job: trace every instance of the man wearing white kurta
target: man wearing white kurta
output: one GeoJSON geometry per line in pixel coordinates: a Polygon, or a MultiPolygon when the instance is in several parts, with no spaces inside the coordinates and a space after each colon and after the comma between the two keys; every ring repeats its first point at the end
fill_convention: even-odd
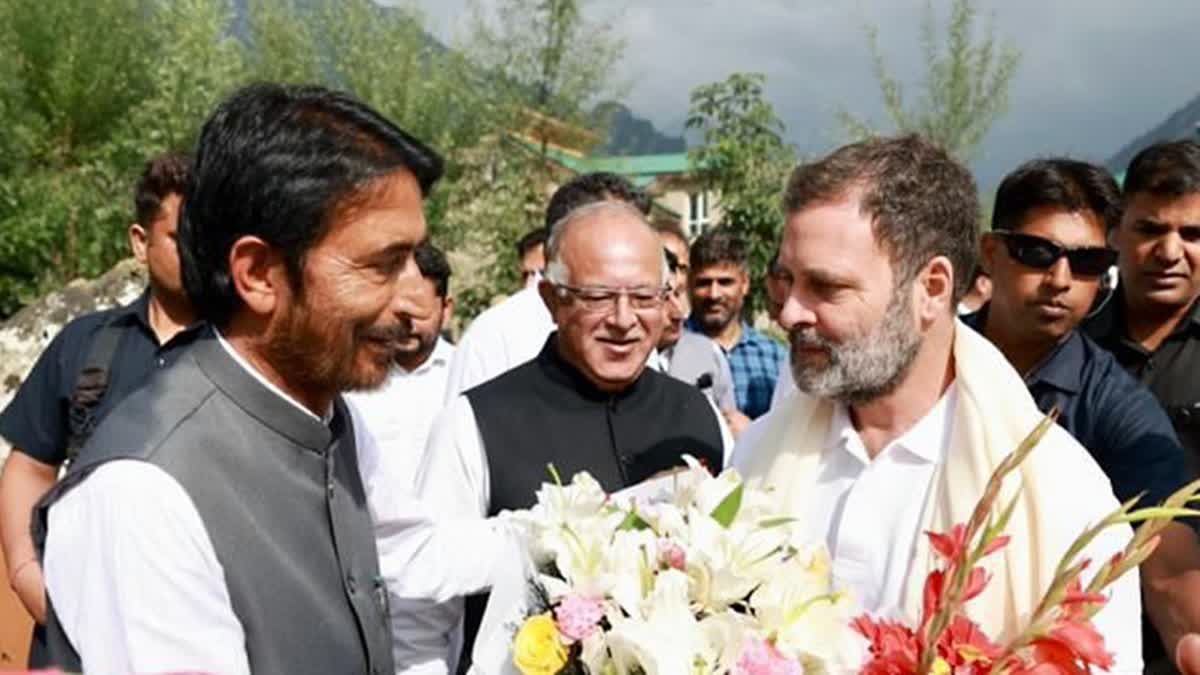
{"type": "MultiPolygon", "coordinates": [[[[784,199],[786,218],[780,257],[788,277],[788,295],[779,320],[789,332],[793,374],[798,390],[746,431],[733,460],[751,481],[770,487],[807,525],[809,536],[825,540],[832,554],[836,583],[852,592],[864,612],[916,621],[921,606],[922,582],[936,561],[923,531],[943,531],[967,521],[991,473],[1042,418],[1021,379],[991,345],[955,320],[954,307],[968,285],[960,271],[973,269],[979,232],[977,195],[969,173],[939,149],[915,136],[854,144],[793,172],[784,199]]],[[[1021,627],[1048,586],[1060,557],[1078,534],[1118,506],[1107,480],[1083,447],[1055,425],[1020,469],[1010,476],[999,504],[1019,493],[1009,530],[1011,544],[985,561],[992,578],[987,590],[968,605],[968,612],[992,636],[1003,641],[1021,627]]],[[[1133,571],[1111,587],[1109,603],[1094,619],[1119,672],[1141,672],[1138,579],[1133,571]]],[[[1124,526],[1107,530],[1083,553],[1098,565],[1125,547],[1132,533],[1124,526]]]]}

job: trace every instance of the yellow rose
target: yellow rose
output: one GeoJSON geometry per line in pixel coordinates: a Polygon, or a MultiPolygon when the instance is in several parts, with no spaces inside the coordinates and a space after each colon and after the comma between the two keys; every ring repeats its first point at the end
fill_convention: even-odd
{"type": "Polygon", "coordinates": [[[522,626],[515,637],[513,645],[513,662],[523,675],[554,675],[566,665],[568,654],[562,642],[554,620],[549,613],[531,616],[522,626]]]}

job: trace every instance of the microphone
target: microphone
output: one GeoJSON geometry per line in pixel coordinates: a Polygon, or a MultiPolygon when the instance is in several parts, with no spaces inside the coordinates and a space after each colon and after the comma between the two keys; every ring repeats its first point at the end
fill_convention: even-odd
{"type": "Polygon", "coordinates": [[[705,373],[698,377],[695,383],[695,386],[702,390],[712,388],[713,386],[713,376],[709,373],[705,373]]]}

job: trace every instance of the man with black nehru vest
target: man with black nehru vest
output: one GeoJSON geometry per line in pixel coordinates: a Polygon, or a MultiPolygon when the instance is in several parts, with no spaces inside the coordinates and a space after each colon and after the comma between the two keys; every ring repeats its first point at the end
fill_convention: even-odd
{"type": "MultiPolygon", "coordinates": [[[[455,398],[433,427],[417,480],[419,495],[448,537],[464,520],[485,518],[507,510],[531,507],[540,484],[550,480],[546,465],[552,464],[565,479],[587,470],[607,492],[615,492],[682,465],[682,455],[691,454],[715,472],[723,466],[725,451],[716,412],[698,388],[645,367],[647,358],[661,336],[664,319],[663,307],[669,281],[661,242],[640,211],[622,202],[604,201],[577,208],[553,226],[547,245],[547,272],[538,289],[557,326],[534,359],[455,398]]],[[[398,649],[398,667],[422,673],[445,673],[451,632],[463,613],[460,599],[419,611],[393,612],[393,616],[420,616],[421,626],[408,629],[410,650],[398,649]]],[[[413,570],[405,592],[416,596],[425,583],[430,598],[456,587],[458,596],[473,593],[471,573],[452,578],[443,570],[413,570]]],[[[475,560],[484,571],[494,565],[481,538],[462,536],[457,545],[444,550],[443,558],[475,560]]],[[[478,596],[467,603],[466,624],[468,637],[485,604],[478,596]]]]}
{"type": "Polygon", "coordinates": [[[50,646],[60,666],[91,673],[192,672],[276,674],[394,673],[392,644],[373,521],[356,455],[368,439],[339,392],[377,386],[386,379],[405,326],[406,295],[397,291],[421,277],[412,252],[426,236],[422,199],[442,172],[441,158],[380,115],[351,97],[316,87],[255,85],[242,90],[220,105],[202,129],[179,230],[184,284],[197,314],[212,326],[187,351],[106,416],[63,481],[39,504],[35,522],[48,589],[50,646]]]}

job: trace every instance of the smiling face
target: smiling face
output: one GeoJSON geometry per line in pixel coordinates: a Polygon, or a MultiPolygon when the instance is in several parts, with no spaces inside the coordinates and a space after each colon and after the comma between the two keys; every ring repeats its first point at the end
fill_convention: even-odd
{"type": "Polygon", "coordinates": [[[787,216],[780,253],[780,273],[786,293],[779,320],[789,334],[793,372],[798,387],[807,393],[852,404],[869,402],[890,393],[899,385],[922,345],[912,306],[912,283],[897,286],[890,257],[877,243],[870,220],[860,212],[858,197],[853,194],[828,203],[815,204],[787,216]]]}
{"type": "MultiPolygon", "coordinates": [[[[1048,269],[1035,269],[1014,259],[1003,241],[996,235],[988,235],[983,238],[982,255],[992,278],[992,291],[988,319],[1005,327],[1006,332],[1019,337],[1025,342],[1054,344],[1062,340],[1085,318],[1097,294],[1102,276],[1072,270],[1066,257],[1059,258],[1048,269]]],[[[1020,234],[1040,237],[1070,249],[1105,247],[1104,223],[1098,215],[1090,211],[1071,212],[1057,206],[1041,206],[1029,210],[1014,231],[1020,234]]]]}
{"type": "MultiPolygon", "coordinates": [[[[661,301],[637,308],[629,295],[620,292],[610,304],[590,302],[583,296],[544,280],[539,287],[558,329],[558,347],[560,354],[600,390],[614,392],[626,388],[641,375],[650,353],[658,342],[663,329],[664,313],[661,301]]],[[[644,293],[661,292],[663,284],[663,253],[657,235],[643,222],[622,210],[599,210],[567,225],[559,245],[559,261],[568,270],[565,284],[575,289],[639,289],[644,293]]]]}
{"type": "Polygon", "coordinates": [[[405,171],[377,180],[354,208],[338,215],[323,237],[308,251],[304,259],[303,280],[298,292],[281,300],[281,309],[273,316],[268,331],[267,350],[271,360],[297,389],[321,392],[371,388],[380,385],[387,377],[399,341],[410,334],[402,322],[409,305],[401,290],[422,280],[412,253],[426,233],[420,189],[412,175],[405,171]]]}
{"type": "Polygon", "coordinates": [[[1121,223],[1114,234],[1113,242],[1120,254],[1118,263],[1125,296],[1134,306],[1160,309],[1179,309],[1190,305],[1200,292],[1200,194],[1188,194],[1180,196],[1159,195],[1143,192],[1135,194],[1127,201],[1121,223]]]}

